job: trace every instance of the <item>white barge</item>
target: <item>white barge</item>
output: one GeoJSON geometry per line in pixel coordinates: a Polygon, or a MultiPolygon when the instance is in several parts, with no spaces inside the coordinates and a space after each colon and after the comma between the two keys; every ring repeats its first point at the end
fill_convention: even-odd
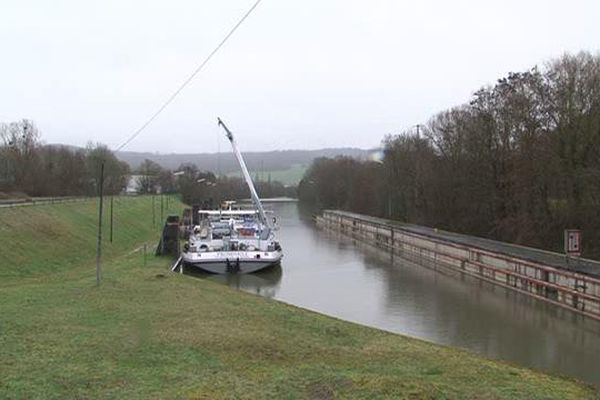
{"type": "Polygon", "coordinates": [[[275,218],[270,219],[267,215],[258,196],[245,163],[232,134],[219,118],[219,123],[225,130],[241,169],[249,189],[254,207],[250,209],[233,209],[234,202],[226,202],[226,206],[218,210],[199,210],[199,224],[192,226],[188,242],[183,246],[182,261],[185,265],[199,268],[207,272],[220,274],[233,273],[252,273],[279,264],[283,256],[282,248],[276,238],[275,218]]]}

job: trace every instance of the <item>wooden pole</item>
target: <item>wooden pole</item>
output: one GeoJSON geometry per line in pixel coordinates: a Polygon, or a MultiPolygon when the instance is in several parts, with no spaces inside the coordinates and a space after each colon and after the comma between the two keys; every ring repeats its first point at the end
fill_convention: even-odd
{"type": "Polygon", "coordinates": [[[164,222],[164,196],[161,192],[160,199],[161,199],[160,204],[161,209],[160,220],[160,222],[161,226],[164,222]]]}
{"type": "Polygon", "coordinates": [[[114,197],[115,196],[111,195],[110,206],[110,243],[114,242],[113,241],[113,203],[114,197]]]}
{"type": "Polygon", "coordinates": [[[103,195],[104,173],[104,160],[101,165],[100,179],[99,186],[99,208],[98,229],[97,244],[96,267],[96,284],[99,288],[101,280],[101,253],[102,231],[102,226],[103,204],[103,195]]]}

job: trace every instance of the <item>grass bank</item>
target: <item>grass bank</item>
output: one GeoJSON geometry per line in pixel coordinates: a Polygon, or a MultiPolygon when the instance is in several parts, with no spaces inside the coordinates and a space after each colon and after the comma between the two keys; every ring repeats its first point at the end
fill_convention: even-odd
{"type": "MultiPolygon", "coordinates": [[[[84,202],[5,208],[0,209],[0,281],[12,278],[47,278],[55,274],[84,264],[89,268],[89,262],[95,259],[98,227],[98,203],[94,200],[84,202]]],[[[134,246],[151,241],[154,246],[161,226],[161,196],[148,196],[132,197],[118,196],[113,198],[113,237],[110,243],[110,198],[105,198],[103,217],[103,253],[106,260],[131,250],[134,246]]],[[[162,200],[162,213],[165,218],[168,213],[181,214],[182,204],[173,197],[167,200],[165,195],[162,200]]]]}
{"type": "Polygon", "coordinates": [[[254,398],[321,399],[344,398],[390,398],[567,399],[598,398],[599,394],[591,388],[571,380],[480,358],[468,353],[341,321],[231,289],[218,284],[168,273],[169,259],[151,257],[145,267],[140,252],[131,252],[142,242],[157,238],[157,228],[152,227],[148,198],[122,199],[120,240],[106,245],[103,286],[96,289],[93,270],[94,240],[89,235],[94,232],[95,204],[68,204],[26,209],[0,210],[0,240],[6,244],[0,251],[0,398],[120,398],[135,399],[158,398],[235,399],[254,398]],[[46,232],[38,232],[38,218],[43,221],[46,232]],[[31,252],[25,251],[33,242],[41,247],[31,252]],[[20,272],[11,271],[16,264],[25,266],[20,272]]]}

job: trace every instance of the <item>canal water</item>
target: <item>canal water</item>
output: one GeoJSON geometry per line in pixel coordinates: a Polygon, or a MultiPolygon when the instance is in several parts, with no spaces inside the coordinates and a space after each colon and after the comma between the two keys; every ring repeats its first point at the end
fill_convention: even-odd
{"type": "Polygon", "coordinates": [[[340,234],[315,228],[308,215],[303,214],[295,203],[275,203],[267,205],[278,217],[279,235],[285,256],[281,267],[259,274],[225,276],[194,274],[204,279],[210,279],[247,291],[346,320],[446,345],[458,347],[495,359],[577,378],[600,387],[600,322],[587,319],[565,310],[526,296],[473,278],[452,276],[415,264],[383,251],[357,242],[340,234]]]}

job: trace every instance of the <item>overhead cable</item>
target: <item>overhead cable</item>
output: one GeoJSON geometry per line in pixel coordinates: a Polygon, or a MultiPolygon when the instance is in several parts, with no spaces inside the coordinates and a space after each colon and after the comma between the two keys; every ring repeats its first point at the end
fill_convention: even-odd
{"type": "Polygon", "coordinates": [[[121,145],[117,147],[115,151],[120,151],[132,141],[149,126],[195,77],[205,66],[227,41],[256,8],[262,0],[257,0],[252,6],[234,26],[224,38],[192,73],[160,107],[160,108],[135,131],[121,145]]]}

